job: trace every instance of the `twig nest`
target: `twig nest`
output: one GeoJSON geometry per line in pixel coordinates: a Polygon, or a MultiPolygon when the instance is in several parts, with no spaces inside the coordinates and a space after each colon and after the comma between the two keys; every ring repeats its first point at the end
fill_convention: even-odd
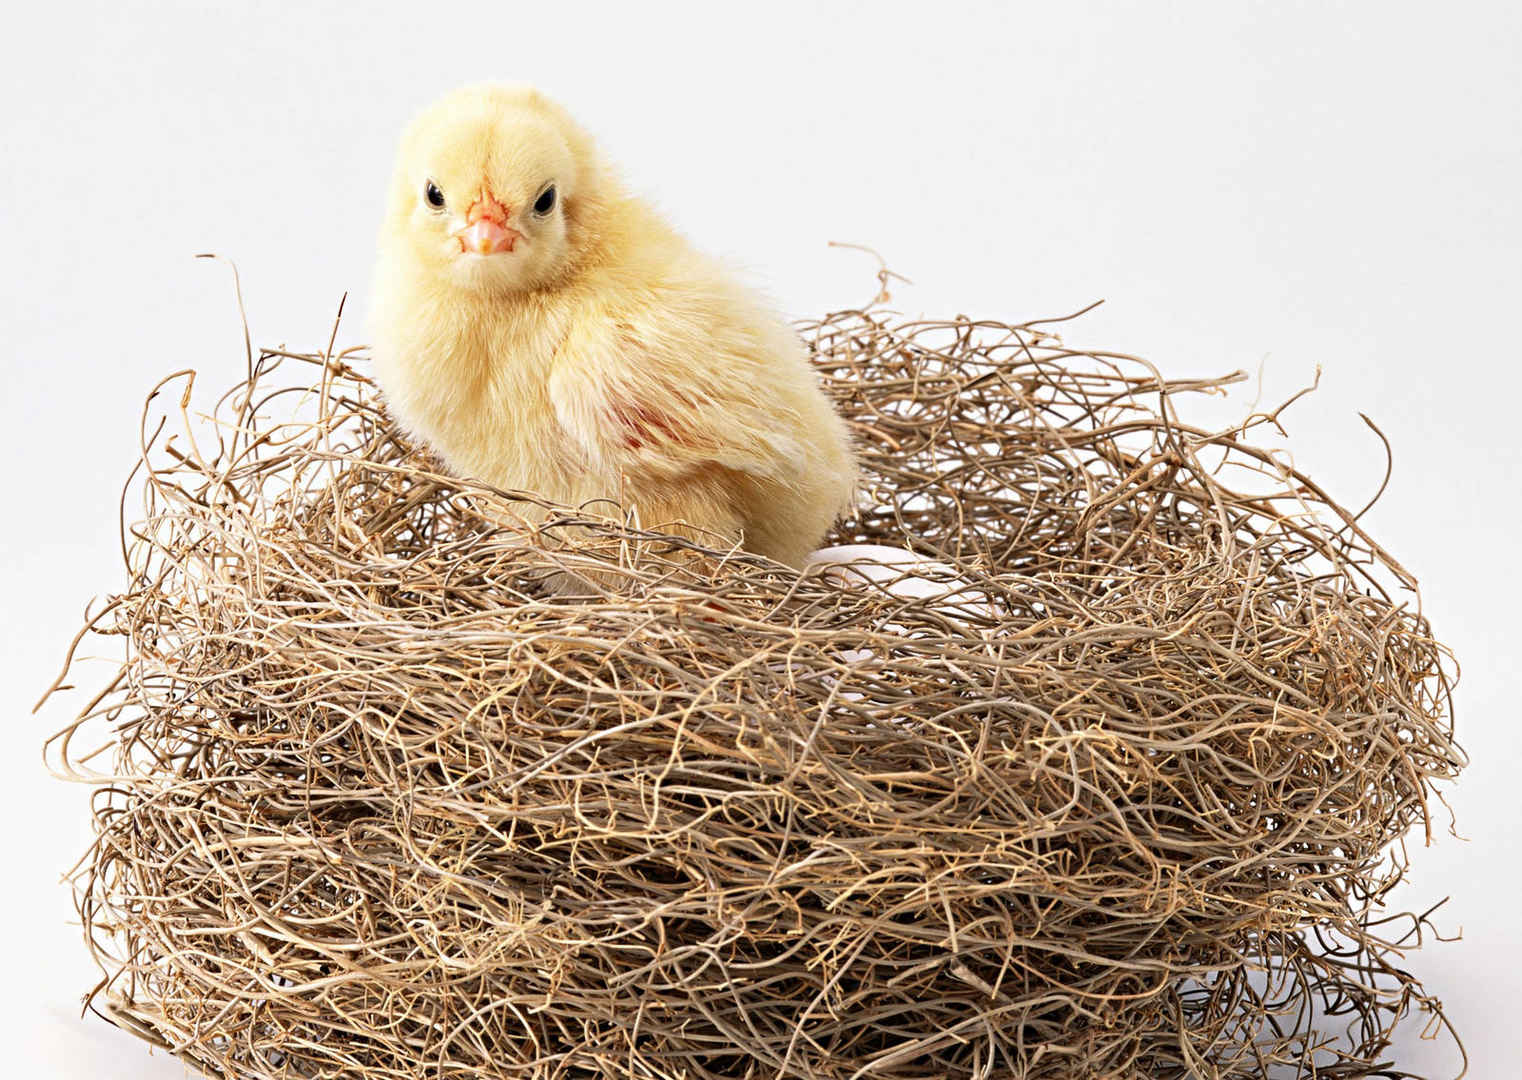
{"type": "Polygon", "coordinates": [[[1230,380],[1169,381],[1130,357],[1073,351],[1035,325],[903,321],[869,308],[801,327],[865,454],[863,509],[830,542],[888,545],[926,560],[860,574],[790,569],[580,510],[514,529],[518,496],[446,476],[392,430],[371,385],[342,360],[266,351],[204,424],[177,438],[179,385],[161,387],[171,423],[145,423],[146,505],[125,536],[129,582],[92,624],[126,640],[126,661],[50,749],[63,769],[95,778],[98,839],[77,871],[80,912],[105,977],[93,1001],[113,1019],[217,1077],[1055,1078],[1375,1074],[1395,1022],[1427,998],[1394,952],[1406,930],[1376,927],[1380,899],[1405,868],[1387,849],[1427,816],[1432,786],[1462,767],[1447,715],[1451,667],[1409,594],[1412,581],[1346,511],[1249,439],[1266,416],[1228,433],[1198,431],[1177,419],[1175,399],[1230,380]],[[595,583],[592,597],[562,596],[544,583],[567,573],[595,583]]]}

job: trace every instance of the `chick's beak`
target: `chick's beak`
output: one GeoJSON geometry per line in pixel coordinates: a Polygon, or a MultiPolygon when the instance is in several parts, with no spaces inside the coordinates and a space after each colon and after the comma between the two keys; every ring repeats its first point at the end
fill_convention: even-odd
{"type": "Polygon", "coordinates": [[[512,251],[521,234],[507,225],[508,210],[489,194],[483,194],[467,211],[467,225],[459,234],[462,251],[483,255],[488,255],[512,251]]]}

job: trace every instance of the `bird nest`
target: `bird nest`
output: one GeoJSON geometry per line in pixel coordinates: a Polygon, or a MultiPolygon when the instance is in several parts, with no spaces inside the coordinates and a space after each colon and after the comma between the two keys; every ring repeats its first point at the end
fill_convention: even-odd
{"type": "Polygon", "coordinates": [[[187,372],[163,382],[144,415],[140,519],[123,530],[127,582],[81,630],[124,638],[125,658],[48,748],[56,769],[93,782],[95,841],[74,872],[79,913],[103,978],[89,998],[111,1020],[217,1077],[967,1078],[1409,1076],[1386,1058],[1395,1026],[1415,1009],[1445,1021],[1400,958],[1428,929],[1423,915],[1387,915],[1382,900],[1405,871],[1401,841],[1464,762],[1449,721],[1452,663],[1414,602],[1414,582],[1350,512],[1254,439],[1277,412],[1220,432],[1186,425],[1175,406],[1241,377],[1172,381],[1133,357],[1071,349],[1039,323],[901,320],[877,303],[799,325],[825,386],[851,424],[865,467],[859,508],[830,541],[896,545],[936,561],[863,578],[786,567],[585,507],[512,518],[527,497],[448,475],[392,426],[372,384],[341,355],[250,352],[248,375],[195,420],[187,372]],[[545,588],[565,574],[593,583],[590,597],[545,588]]]}

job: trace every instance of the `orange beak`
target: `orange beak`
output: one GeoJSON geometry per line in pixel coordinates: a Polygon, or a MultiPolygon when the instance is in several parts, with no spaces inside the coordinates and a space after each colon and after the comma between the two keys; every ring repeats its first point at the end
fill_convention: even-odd
{"type": "Polygon", "coordinates": [[[507,225],[508,210],[488,193],[484,193],[467,211],[467,226],[460,234],[461,251],[487,255],[512,251],[521,234],[507,225]]]}

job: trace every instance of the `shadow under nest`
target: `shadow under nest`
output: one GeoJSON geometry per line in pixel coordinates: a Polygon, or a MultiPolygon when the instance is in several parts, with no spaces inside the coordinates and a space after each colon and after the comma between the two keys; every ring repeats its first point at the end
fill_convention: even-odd
{"type": "Polygon", "coordinates": [[[95,843],[74,871],[79,909],[103,977],[90,998],[110,1018],[216,1077],[839,1077],[1406,1077],[1385,1058],[1394,1026],[1415,1007],[1442,1014],[1401,961],[1426,930],[1423,916],[1386,916],[1381,900],[1406,869],[1398,842],[1465,762],[1450,729],[1451,662],[1414,603],[1414,581],[1319,487],[1250,441],[1277,413],[1219,433],[1181,423],[1174,400],[1234,380],[1169,381],[1134,357],[1071,350],[1041,324],[901,320],[877,305],[799,325],[826,387],[852,425],[866,469],[860,511],[829,539],[907,546],[955,571],[932,597],[837,581],[567,509],[530,533],[498,524],[514,496],[444,475],[391,428],[372,385],[340,358],[265,350],[202,425],[189,419],[189,376],[166,379],[144,416],[142,514],[123,534],[128,585],[88,619],[90,633],[125,637],[125,660],[48,749],[59,769],[94,782],[95,843]],[[546,575],[615,564],[622,572],[591,601],[547,592],[546,575]]]}

